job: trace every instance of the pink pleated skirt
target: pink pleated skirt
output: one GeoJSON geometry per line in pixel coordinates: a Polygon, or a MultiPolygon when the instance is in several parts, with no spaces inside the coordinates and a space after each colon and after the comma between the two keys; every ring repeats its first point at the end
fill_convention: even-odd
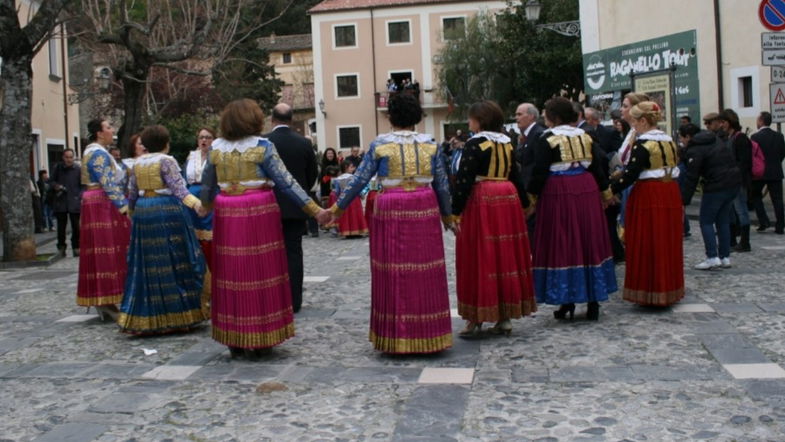
{"type": "Polygon", "coordinates": [[[283,239],[279,207],[273,192],[269,189],[249,190],[238,196],[232,196],[221,193],[217,196],[214,206],[212,288],[211,313],[213,339],[227,346],[248,349],[268,348],[277,345],[294,335],[293,311],[286,256],[283,239]]]}
{"type": "Polygon", "coordinates": [[[102,189],[86,190],[82,195],[80,229],[81,246],[79,261],[79,275],[77,291],[77,306],[99,306],[121,303],[127,271],[126,257],[130,239],[130,222],[127,216],[120,213],[111,202],[102,189]]]}
{"type": "Polygon", "coordinates": [[[371,231],[375,233],[370,237],[372,287],[371,314],[369,339],[376,349],[388,353],[431,353],[443,350],[452,346],[452,335],[445,261],[440,216],[435,193],[429,186],[412,191],[405,191],[401,189],[388,189],[378,194],[375,200],[371,231]]]}

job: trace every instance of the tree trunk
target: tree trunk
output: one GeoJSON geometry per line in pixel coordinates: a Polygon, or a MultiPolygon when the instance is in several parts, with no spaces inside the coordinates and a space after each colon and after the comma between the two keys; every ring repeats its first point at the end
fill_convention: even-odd
{"type": "Polygon", "coordinates": [[[30,181],[29,161],[32,145],[31,113],[32,93],[32,62],[33,54],[16,58],[7,58],[3,60],[1,77],[3,82],[2,99],[3,106],[0,110],[0,173],[0,208],[3,214],[2,220],[3,242],[3,260],[8,261],[31,260],[36,258],[36,246],[33,234],[33,220],[30,181]]]}
{"type": "Polygon", "coordinates": [[[129,142],[131,136],[139,132],[143,124],[144,100],[147,90],[147,82],[151,69],[147,66],[140,66],[134,63],[128,71],[132,79],[127,75],[123,75],[122,80],[124,92],[124,121],[118,132],[118,147],[129,156],[133,156],[129,142]]]}

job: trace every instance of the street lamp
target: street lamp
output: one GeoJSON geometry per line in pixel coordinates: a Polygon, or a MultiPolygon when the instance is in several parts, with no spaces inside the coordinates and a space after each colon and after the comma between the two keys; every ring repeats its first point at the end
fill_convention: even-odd
{"type": "Polygon", "coordinates": [[[525,15],[528,21],[535,22],[540,19],[539,18],[541,10],[541,5],[539,1],[535,0],[529,0],[525,5],[525,15]]]}
{"type": "Polygon", "coordinates": [[[325,107],[325,103],[323,99],[320,99],[320,101],[318,103],[319,108],[322,114],[326,117],[325,107]]]}
{"type": "MultiPolygon", "coordinates": [[[[535,25],[538,30],[546,29],[557,33],[561,35],[572,37],[580,37],[580,21],[568,21],[566,22],[561,22],[535,25]]],[[[528,0],[525,4],[524,12],[527,20],[533,23],[539,20],[541,9],[541,3],[536,0],[528,0]]]]}

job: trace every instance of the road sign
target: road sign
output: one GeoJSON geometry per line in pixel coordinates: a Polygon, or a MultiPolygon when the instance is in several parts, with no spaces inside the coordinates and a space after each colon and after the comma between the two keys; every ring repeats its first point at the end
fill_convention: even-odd
{"type": "Polygon", "coordinates": [[[759,18],[763,26],[772,31],[781,31],[785,30],[785,1],[781,0],[762,0],[760,4],[758,14],[759,14],[759,18]]]}
{"type": "Polygon", "coordinates": [[[785,83],[772,83],[770,86],[770,105],[772,117],[772,121],[779,123],[785,122],[785,83]]]}
{"type": "Polygon", "coordinates": [[[761,50],[774,49],[785,49],[785,33],[779,32],[768,32],[764,33],[761,33],[761,50]]]}
{"type": "Polygon", "coordinates": [[[767,66],[785,66],[785,49],[764,49],[762,52],[762,65],[767,66]]]}
{"type": "Polygon", "coordinates": [[[771,69],[771,83],[785,82],[785,67],[776,66],[772,66],[771,69]]]}

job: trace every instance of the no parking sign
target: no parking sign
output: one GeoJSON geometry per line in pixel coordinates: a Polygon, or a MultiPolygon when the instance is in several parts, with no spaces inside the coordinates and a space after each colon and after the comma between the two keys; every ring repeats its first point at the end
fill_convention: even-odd
{"type": "Polygon", "coordinates": [[[773,31],[781,31],[785,30],[785,0],[762,0],[759,7],[759,18],[764,27],[773,31]]]}

